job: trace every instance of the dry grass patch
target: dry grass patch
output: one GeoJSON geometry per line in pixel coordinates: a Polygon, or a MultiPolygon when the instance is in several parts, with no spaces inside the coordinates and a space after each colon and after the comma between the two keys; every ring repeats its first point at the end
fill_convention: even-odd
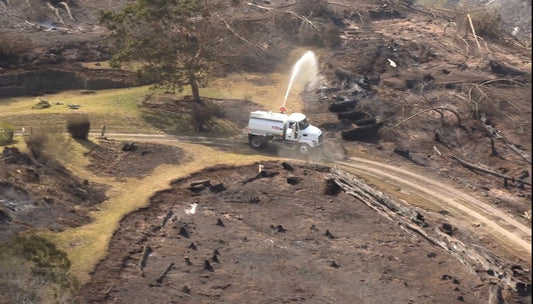
{"type": "Polygon", "coordinates": [[[50,103],[52,107],[41,109],[31,109],[37,101],[35,97],[19,97],[0,99],[0,119],[10,120],[17,128],[24,128],[36,127],[44,123],[57,127],[65,127],[65,116],[75,113],[87,114],[93,125],[98,127],[105,124],[116,130],[134,129],[138,132],[153,132],[150,126],[143,121],[140,115],[139,107],[144,96],[148,91],[148,86],[123,89],[117,89],[94,91],[75,90],[46,95],[42,97],[50,103]],[[73,109],[68,105],[78,105],[79,109],[73,109]]]}

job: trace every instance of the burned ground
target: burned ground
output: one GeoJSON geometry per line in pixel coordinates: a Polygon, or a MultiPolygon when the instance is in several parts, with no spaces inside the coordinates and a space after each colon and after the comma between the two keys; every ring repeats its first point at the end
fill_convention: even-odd
{"type": "Polygon", "coordinates": [[[190,303],[281,303],[298,301],[304,303],[371,303],[375,301],[391,303],[446,303],[455,302],[478,303],[486,301],[490,284],[465,268],[458,260],[419,236],[397,229],[396,225],[347,194],[326,191],[329,168],[310,165],[291,164],[292,170],[287,170],[278,162],[264,163],[265,175],[258,174],[258,166],[216,168],[173,182],[171,188],[155,194],[151,199],[150,207],[137,211],[125,218],[110,243],[108,258],[101,262],[95,270],[91,282],[85,286],[81,299],[86,303],[141,303],[145,302],[190,303]]]}
{"type": "Polygon", "coordinates": [[[158,165],[165,164],[179,164],[183,157],[183,153],[179,148],[157,144],[110,140],[106,139],[101,139],[85,154],[89,158],[90,164],[86,167],[98,176],[111,176],[119,180],[126,178],[141,178],[151,173],[158,165]]]}
{"type": "Polygon", "coordinates": [[[54,161],[40,162],[15,148],[4,148],[0,164],[0,226],[0,239],[3,243],[18,233],[29,228],[44,228],[53,231],[62,231],[66,229],[81,226],[91,221],[88,213],[95,208],[107,198],[105,193],[108,187],[78,178],[61,165],[54,161]]]}

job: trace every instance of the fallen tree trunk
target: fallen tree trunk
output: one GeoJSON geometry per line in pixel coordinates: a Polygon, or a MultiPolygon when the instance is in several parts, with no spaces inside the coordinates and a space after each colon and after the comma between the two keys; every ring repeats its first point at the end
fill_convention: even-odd
{"type": "Polygon", "coordinates": [[[502,288],[499,286],[491,286],[489,293],[489,295],[488,304],[505,304],[505,302],[502,295],[502,288]]]}
{"type": "MultiPolygon", "coordinates": [[[[468,245],[452,236],[441,231],[436,227],[432,227],[426,223],[421,211],[403,201],[387,195],[369,186],[363,181],[335,167],[330,174],[331,178],[348,194],[356,198],[386,218],[390,220],[406,231],[410,232],[414,232],[422,236],[432,243],[442,248],[456,258],[473,272],[479,274],[483,279],[487,279],[502,287],[508,287],[516,290],[519,284],[524,284],[520,280],[531,280],[526,277],[515,277],[514,272],[512,270],[515,265],[499,257],[480,246],[474,245],[468,245]]],[[[433,214],[431,215],[436,217],[439,215],[433,214]]]]}
{"type": "Polygon", "coordinates": [[[519,181],[524,184],[531,186],[531,183],[528,182],[521,179],[514,178],[514,177],[497,172],[487,169],[475,165],[465,161],[457,157],[452,155],[451,158],[455,160],[460,164],[467,168],[479,171],[499,177],[508,180],[515,182],[513,181],[519,181]]]}
{"type": "MultiPolygon", "coordinates": [[[[395,128],[401,124],[423,113],[431,111],[444,111],[444,110],[449,111],[455,115],[457,119],[457,123],[459,127],[465,129],[466,127],[462,125],[461,121],[461,117],[459,115],[455,110],[447,108],[448,107],[433,107],[435,108],[426,109],[416,113],[401,121],[392,126],[391,129],[395,128]]],[[[442,115],[444,115],[440,112],[438,113],[442,115]]]]}
{"type": "Polygon", "coordinates": [[[144,268],[146,267],[148,258],[149,256],[153,251],[151,247],[147,245],[145,248],[144,248],[142,257],[140,261],[140,267],[144,274],[144,268]]]}
{"type": "Polygon", "coordinates": [[[161,283],[168,273],[172,268],[174,265],[173,261],[172,263],[170,263],[168,267],[163,272],[156,280],[157,283],[161,283]]]}
{"type": "Polygon", "coordinates": [[[491,136],[498,139],[502,141],[515,152],[523,158],[530,164],[531,164],[531,157],[525,153],[515,145],[507,140],[501,136],[497,130],[495,130],[493,126],[488,123],[485,115],[481,114],[480,120],[481,120],[483,126],[488,132],[491,136]]]}

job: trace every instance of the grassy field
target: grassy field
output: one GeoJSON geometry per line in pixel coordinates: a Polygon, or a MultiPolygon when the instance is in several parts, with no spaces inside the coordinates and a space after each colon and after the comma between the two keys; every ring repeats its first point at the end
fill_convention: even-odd
{"type": "Polygon", "coordinates": [[[114,128],[119,130],[132,128],[148,133],[152,128],[142,120],[140,114],[140,107],[143,97],[148,93],[149,87],[136,87],[134,88],[105,90],[88,92],[80,90],[67,91],[54,94],[48,94],[41,97],[50,103],[52,107],[41,109],[35,109],[31,108],[40,100],[34,97],[17,97],[0,99],[0,120],[7,121],[19,129],[22,128],[50,126],[56,127],[65,125],[65,117],[70,114],[80,113],[89,114],[92,125],[97,126],[108,124],[114,128]],[[70,109],[68,104],[78,105],[80,109],[70,109]]]}
{"type": "MultiPolygon", "coordinates": [[[[156,133],[166,129],[173,128],[182,118],[167,113],[167,115],[143,108],[142,103],[146,95],[151,92],[148,86],[129,88],[92,91],[74,90],[44,95],[40,97],[51,103],[51,108],[37,109],[32,108],[40,99],[35,97],[17,97],[0,99],[0,121],[4,121],[14,126],[17,130],[41,127],[64,127],[66,116],[77,113],[88,114],[91,122],[92,130],[98,132],[102,126],[106,125],[108,132],[156,133]],[[80,109],[72,109],[67,105],[77,105],[80,109]]],[[[281,73],[276,73],[268,75],[233,74],[221,79],[216,79],[206,88],[201,88],[201,96],[220,99],[239,99],[251,101],[258,104],[268,110],[277,111],[282,104],[289,76],[281,73]]],[[[299,97],[302,87],[296,84],[292,89],[285,107],[292,112],[301,111],[301,102],[299,97]]],[[[190,89],[186,89],[176,97],[190,95],[190,89]]]]}

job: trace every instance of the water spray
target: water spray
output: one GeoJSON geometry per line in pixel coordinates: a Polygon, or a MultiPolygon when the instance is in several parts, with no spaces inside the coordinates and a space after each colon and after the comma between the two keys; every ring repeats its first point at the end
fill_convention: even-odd
{"type": "Polygon", "coordinates": [[[294,81],[297,75],[301,72],[307,72],[303,74],[309,77],[304,80],[311,80],[315,78],[318,73],[318,66],[315,54],[311,51],[307,51],[296,63],[293,67],[291,76],[282,106],[280,108],[280,112],[283,113],[286,111],[285,106],[288,96],[294,81]],[[303,68],[307,68],[307,70],[303,70],[303,68]]]}

